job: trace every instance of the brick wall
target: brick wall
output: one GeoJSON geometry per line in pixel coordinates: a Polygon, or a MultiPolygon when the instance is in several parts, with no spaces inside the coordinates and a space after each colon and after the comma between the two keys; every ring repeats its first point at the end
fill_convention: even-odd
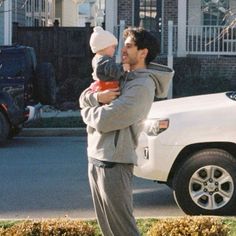
{"type": "Polygon", "coordinates": [[[204,58],[200,58],[202,63],[201,62],[202,66],[201,69],[204,76],[205,76],[210,73],[217,74],[218,76],[227,77],[233,81],[234,80],[235,82],[236,74],[236,57],[226,56],[218,57],[220,58],[207,56],[204,58]]]}
{"type": "Polygon", "coordinates": [[[164,2],[163,0],[164,8],[164,15],[163,24],[164,28],[163,37],[163,53],[167,54],[168,36],[168,21],[171,20],[172,20],[174,25],[177,25],[178,9],[178,0],[165,0],[164,2]]]}
{"type": "MultiPolygon", "coordinates": [[[[232,90],[236,90],[236,57],[228,57],[224,56],[220,57],[212,56],[191,56],[183,58],[179,58],[175,57],[173,60],[173,66],[175,71],[175,75],[173,81],[173,96],[178,97],[194,95],[207,93],[220,92],[232,90]]],[[[164,56],[159,56],[156,61],[161,64],[167,64],[167,58],[164,56]]]]}

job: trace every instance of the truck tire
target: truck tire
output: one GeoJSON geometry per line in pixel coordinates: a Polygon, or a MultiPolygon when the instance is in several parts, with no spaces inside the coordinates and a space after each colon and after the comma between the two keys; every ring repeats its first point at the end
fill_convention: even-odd
{"type": "Polygon", "coordinates": [[[236,160],[230,153],[220,149],[206,149],[198,152],[189,157],[187,161],[183,163],[181,167],[175,176],[173,186],[175,199],[180,208],[187,214],[194,215],[236,215],[236,170],[235,172],[236,160]]]}
{"type": "Polygon", "coordinates": [[[9,137],[9,133],[10,127],[9,123],[6,118],[4,114],[0,111],[0,145],[4,144],[8,138],[9,137]]]}
{"type": "Polygon", "coordinates": [[[9,130],[9,134],[8,139],[11,139],[16,136],[21,132],[22,128],[18,126],[11,126],[13,127],[9,130]]]}
{"type": "Polygon", "coordinates": [[[36,85],[37,97],[40,103],[41,103],[44,105],[51,105],[55,104],[56,100],[56,87],[55,72],[52,64],[50,63],[42,63],[38,65],[36,69],[36,85]]]}

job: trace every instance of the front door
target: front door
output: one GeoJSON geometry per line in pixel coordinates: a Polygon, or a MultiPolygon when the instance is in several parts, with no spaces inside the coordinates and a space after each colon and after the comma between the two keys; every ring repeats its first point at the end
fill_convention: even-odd
{"type": "Polygon", "coordinates": [[[143,27],[148,30],[152,31],[158,38],[161,44],[162,24],[162,0],[135,0],[134,3],[135,11],[134,20],[134,25],[143,27]]]}

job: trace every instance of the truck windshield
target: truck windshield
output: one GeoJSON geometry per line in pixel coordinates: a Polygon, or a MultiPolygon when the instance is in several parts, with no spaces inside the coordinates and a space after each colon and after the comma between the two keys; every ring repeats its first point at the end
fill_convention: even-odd
{"type": "Polygon", "coordinates": [[[20,77],[24,75],[24,71],[25,67],[24,62],[24,56],[23,54],[15,53],[6,53],[2,52],[4,53],[0,53],[0,78],[8,77],[20,77]]]}

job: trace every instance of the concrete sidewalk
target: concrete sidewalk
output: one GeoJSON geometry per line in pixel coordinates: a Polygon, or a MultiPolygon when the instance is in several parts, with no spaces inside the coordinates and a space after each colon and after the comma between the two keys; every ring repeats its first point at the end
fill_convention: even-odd
{"type": "Polygon", "coordinates": [[[80,110],[74,110],[76,111],[72,110],[65,111],[53,110],[43,110],[41,114],[42,118],[46,118],[59,117],[78,117],[82,116],[80,114],[80,110]]]}
{"type": "Polygon", "coordinates": [[[53,136],[85,136],[86,134],[86,128],[22,128],[24,129],[20,132],[19,136],[26,137],[36,137],[53,136]]]}
{"type": "MultiPolygon", "coordinates": [[[[23,136],[27,137],[32,136],[38,137],[49,136],[82,136],[86,135],[86,128],[79,128],[25,128],[20,132],[19,136],[23,136]]],[[[70,110],[68,111],[48,110],[43,110],[41,116],[42,119],[47,118],[54,118],[73,117],[80,117],[80,112],[79,110],[75,111],[70,110]]]]}

